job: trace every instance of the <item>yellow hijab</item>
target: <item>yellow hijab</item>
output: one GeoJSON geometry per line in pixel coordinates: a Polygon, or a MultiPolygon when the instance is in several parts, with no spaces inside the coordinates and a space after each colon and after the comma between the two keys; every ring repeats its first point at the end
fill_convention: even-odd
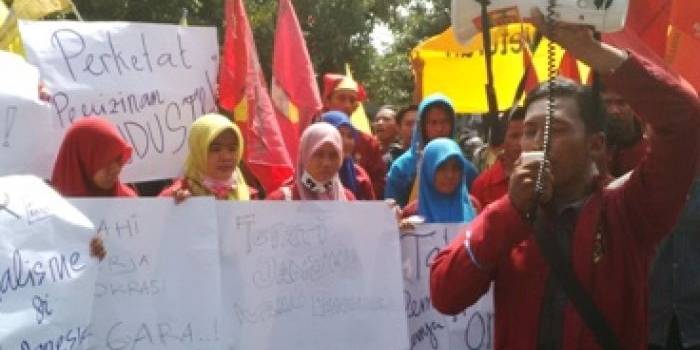
{"type": "Polygon", "coordinates": [[[239,128],[231,120],[224,116],[217,114],[208,114],[199,118],[192,124],[188,141],[189,145],[189,153],[185,165],[185,176],[192,194],[196,196],[213,195],[206,187],[202,185],[207,165],[207,157],[211,143],[224,131],[229,130],[234,132],[238,141],[237,165],[233,175],[237,184],[236,188],[230,192],[228,199],[233,200],[246,201],[250,199],[250,193],[247,185],[238,166],[243,156],[244,148],[243,136],[239,128]]]}

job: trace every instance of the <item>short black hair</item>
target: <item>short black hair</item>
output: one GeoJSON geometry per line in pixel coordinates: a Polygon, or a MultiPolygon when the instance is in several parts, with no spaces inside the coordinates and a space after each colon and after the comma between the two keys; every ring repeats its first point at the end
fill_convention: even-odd
{"type": "Polygon", "coordinates": [[[380,112],[386,111],[390,111],[396,121],[396,108],[392,105],[383,105],[377,109],[377,111],[374,115],[373,121],[374,120],[376,120],[380,112]]]}
{"type": "Polygon", "coordinates": [[[400,125],[401,124],[404,117],[408,112],[417,112],[418,110],[418,105],[414,104],[412,104],[408,106],[401,109],[397,114],[395,120],[396,118],[396,123],[400,125]]]}
{"type": "MultiPolygon", "coordinates": [[[[576,101],[579,111],[579,115],[583,122],[587,133],[605,132],[606,126],[606,112],[599,94],[595,93],[591,87],[587,86],[583,86],[568,79],[559,77],[554,80],[553,88],[551,90],[553,97],[568,97],[572,98],[576,101]]],[[[523,107],[526,112],[532,104],[539,100],[548,98],[550,91],[549,83],[546,81],[541,84],[527,96],[523,107]]]]}

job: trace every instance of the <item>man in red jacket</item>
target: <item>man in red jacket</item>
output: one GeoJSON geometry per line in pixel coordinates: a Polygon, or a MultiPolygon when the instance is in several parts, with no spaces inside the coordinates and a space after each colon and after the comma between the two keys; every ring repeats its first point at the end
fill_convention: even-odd
{"type": "MultiPolygon", "coordinates": [[[[550,170],[546,172],[545,191],[537,211],[550,225],[545,238],[553,240],[569,263],[574,275],[602,315],[623,349],[646,349],[648,323],[647,308],[648,291],[647,276],[656,245],[670,231],[683,205],[693,177],[698,151],[697,135],[700,130],[700,100],[664,70],[635,54],[612,47],[594,40],[590,29],[558,23],[554,33],[540,25],[541,31],[602,75],[606,86],[620,93],[636,112],[653,130],[649,152],[625,183],[615,188],[601,187],[594,162],[605,150],[602,104],[595,103],[589,89],[562,82],[554,89],[554,115],[551,132],[550,170]]],[[[437,310],[449,314],[457,314],[478,300],[494,281],[495,323],[495,349],[601,349],[594,335],[551,274],[534,237],[535,231],[526,216],[533,209],[538,161],[525,163],[517,163],[510,180],[508,194],[488,207],[446,248],[437,256],[431,268],[431,299],[437,310]]],[[[546,89],[541,87],[527,98],[522,151],[541,150],[547,102],[546,89]]]]}
{"type": "MultiPolygon", "coordinates": [[[[323,89],[324,109],[327,111],[341,111],[351,117],[360,104],[366,97],[364,88],[349,76],[329,73],[324,75],[323,80],[323,89]]],[[[379,141],[371,135],[363,132],[358,132],[355,150],[354,159],[360,166],[366,170],[371,180],[374,192],[379,200],[383,197],[386,173],[386,165],[382,157],[381,147],[379,141]]]]}

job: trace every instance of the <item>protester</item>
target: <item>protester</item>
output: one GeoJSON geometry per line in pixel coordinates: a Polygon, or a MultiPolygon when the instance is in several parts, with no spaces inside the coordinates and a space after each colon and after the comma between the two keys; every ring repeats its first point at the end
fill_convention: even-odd
{"type": "Polygon", "coordinates": [[[116,127],[107,120],[100,117],[93,116],[79,119],[72,124],[65,135],[59,150],[52,174],[51,183],[60,194],[66,197],[137,197],[136,191],[119,181],[119,176],[125,164],[131,159],[132,149],[122,137],[116,127]]]}
{"type": "Polygon", "coordinates": [[[380,148],[385,162],[388,160],[391,147],[398,143],[399,139],[399,126],[397,122],[397,113],[392,106],[381,106],[375,115],[372,126],[373,131],[380,144],[380,148]]]}
{"type": "Polygon", "coordinates": [[[452,140],[445,138],[439,138],[432,141],[425,147],[421,170],[418,199],[405,207],[403,216],[419,215],[428,223],[467,223],[473,219],[475,212],[467,192],[465,170],[468,166],[468,162],[464,157],[459,146],[452,140]]]}
{"type": "MultiPolygon", "coordinates": [[[[325,111],[339,111],[343,112],[351,118],[361,102],[367,97],[363,87],[351,77],[337,74],[325,74],[323,79],[324,85],[323,91],[324,107],[325,111]]],[[[353,157],[356,163],[362,166],[367,172],[371,179],[374,191],[376,196],[381,199],[383,195],[384,191],[386,171],[386,166],[383,161],[381,147],[379,141],[371,135],[359,131],[353,157]]]]}
{"type": "Polygon", "coordinates": [[[337,129],[328,123],[323,122],[310,125],[303,133],[301,138],[295,178],[279,189],[269,194],[267,199],[272,200],[327,200],[350,201],[355,200],[353,193],[344,187],[340,179],[339,172],[343,162],[343,149],[341,136],[337,129]]]}
{"type": "Polygon", "coordinates": [[[357,200],[376,200],[371,181],[365,170],[359,165],[354,162],[352,155],[354,150],[358,132],[354,127],[347,116],[342,112],[334,111],[324,113],[321,117],[321,120],[332,125],[337,128],[341,136],[343,144],[343,158],[341,167],[339,173],[343,186],[351,191],[357,200]]]}
{"type": "Polygon", "coordinates": [[[393,162],[406,152],[410,147],[413,132],[417,117],[418,105],[409,105],[398,112],[396,116],[396,123],[399,129],[399,142],[395,143],[389,147],[388,156],[388,160],[385,156],[384,160],[387,164],[387,171],[390,169],[393,162]]]}
{"type": "MultiPolygon", "coordinates": [[[[416,177],[419,176],[418,169],[424,146],[432,140],[440,137],[455,138],[455,122],[456,116],[452,104],[446,96],[436,94],[426,98],[420,105],[416,123],[414,130],[410,149],[393,163],[388,173],[385,194],[385,198],[392,198],[402,207],[416,199],[417,189],[416,177]]],[[[476,170],[469,162],[466,171],[468,187],[477,175],[476,170]]]]}
{"type": "Polygon", "coordinates": [[[229,200],[246,201],[251,198],[251,192],[238,166],[243,156],[244,146],[243,137],[237,125],[227,118],[218,114],[207,114],[197,119],[192,125],[188,141],[189,151],[185,164],[184,177],[177,180],[159,195],[163,196],[174,197],[178,202],[190,196],[212,196],[219,200],[229,200]]]}
{"type": "MultiPolygon", "coordinates": [[[[692,180],[698,153],[697,135],[700,130],[700,101],[673,76],[639,55],[603,44],[594,39],[590,28],[557,23],[552,31],[542,25],[542,14],[534,13],[540,31],[601,74],[607,86],[620,93],[654,132],[651,142],[651,150],[624,184],[612,189],[598,185],[594,157],[605,151],[604,112],[594,100],[589,88],[557,81],[552,91],[554,99],[550,165],[545,174],[544,190],[539,206],[535,206],[535,184],[540,161],[517,163],[510,179],[508,194],[488,207],[437,256],[431,267],[431,299],[437,310],[449,314],[457,314],[476,301],[495,283],[495,349],[597,349],[602,348],[647,349],[648,272],[654,248],[669,231],[679,213],[692,180]],[[578,301],[589,297],[592,303],[578,301]],[[570,287],[565,293],[562,282],[570,287]]],[[[521,144],[524,152],[538,150],[542,147],[548,90],[546,83],[528,96],[525,106],[524,133],[521,144]]]]}
{"type": "Polygon", "coordinates": [[[602,91],[602,98],[605,105],[608,118],[607,123],[609,170],[612,176],[617,177],[621,176],[635,168],[645,154],[647,153],[648,143],[644,135],[644,129],[642,124],[630,105],[624,100],[620,94],[609,89],[602,91]]]}
{"type": "Polygon", "coordinates": [[[660,243],[657,255],[653,262],[649,281],[650,299],[649,322],[650,328],[649,341],[649,350],[669,350],[700,349],[700,286],[697,282],[700,275],[700,221],[700,172],[696,172],[696,177],[679,220],[669,236],[660,243]]]}
{"type": "Polygon", "coordinates": [[[492,166],[482,173],[476,178],[469,193],[474,196],[483,207],[487,206],[508,193],[508,180],[513,170],[516,161],[520,156],[521,151],[520,140],[523,134],[523,120],[526,112],[521,108],[517,108],[511,117],[507,124],[504,140],[498,160],[492,166]]]}

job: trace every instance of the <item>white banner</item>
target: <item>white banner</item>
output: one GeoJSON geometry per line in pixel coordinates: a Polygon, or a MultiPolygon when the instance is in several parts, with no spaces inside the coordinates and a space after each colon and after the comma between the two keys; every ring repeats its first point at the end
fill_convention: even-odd
{"type": "Polygon", "coordinates": [[[155,349],[160,350],[195,349],[206,350],[221,349],[222,327],[220,319],[222,303],[217,219],[214,201],[208,198],[192,198],[177,207],[171,199],[78,199],[70,201],[93,220],[100,235],[104,238],[108,256],[100,266],[100,272],[95,289],[93,321],[90,328],[89,349],[98,350],[155,349]]]}
{"type": "Polygon", "coordinates": [[[494,314],[492,289],[474,305],[456,317],[440,314],[431,304],[429,281],[430,265],[440,249],[447,245],[458,232],[460,225],[456,224],[444,225],[420,225],[415,230],[403,233],[401,239],[404,276],[404,283],[405,307],[408,320],[410,350],[460,350],[493,349],[493,318],[494,314]]]}
{"type": "Polygon", "coordinates": [[[128,182],[177,177],[181,172],[187,149],[187,136],[190,125],[198,117],[216,109],[215,101],[219,51],[215,28],[154,24],[114,22],[20,21],[20,30],[29,62],[39,67],[42,79],[52,96],[53,126],[64,131],[77,117],[99,115],[113,121],[123,136],[135,148],[132,162],[125,167],[122,179],[128,182]]]}
{"type": "Polygon", "coordinates": [[[229,349],[252,350],[295,349],[352,349],[379,350],[408,348],[406,322],[401,278],[399,236],[397,225],[385,203],[295,202],[257,202],[243,203],[221,202],[218,205],[222,247],[224,314],[228,319],[225,332],[231,334],[229,349]]]}
{"type": "Polygon", "coordinates": [[[0,349],[32,350],[37,349],[81,349],[87,336],[87,328],[90,321],[95,280],[97,273],[97,261],[89,256],[89,242],[94,233],[94,228],[91,222],[38,178],[23,176],[0,177],[0,349]]]}
{"type": "Polygon", "coordinates": [[[32,174],[45,178],[50,178],[50,174],[60,140],[60,135],[53,129],[50,107],[38,99],[39,79],[39,74],[37,69],[24,61],[23,57],[4,51],[0,52],[0,176],[22,174],[32,174]]]}

